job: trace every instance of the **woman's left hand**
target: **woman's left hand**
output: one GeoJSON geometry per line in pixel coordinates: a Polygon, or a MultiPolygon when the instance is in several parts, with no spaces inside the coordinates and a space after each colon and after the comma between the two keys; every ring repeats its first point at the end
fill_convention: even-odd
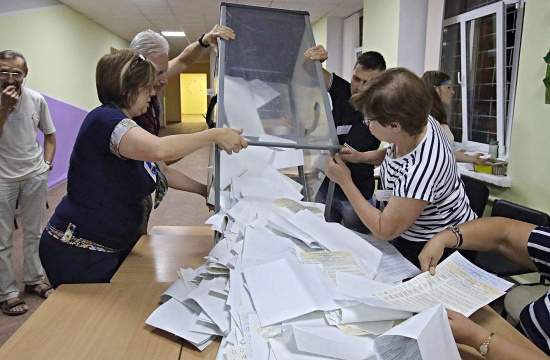
{"type": "Polygon", "coordinates": [[[330,178],[329,179],[340,185],[352,180],[351,179],[351,173],[349,169],[345,163],[342,159],[338,153],[332,158],[327,161],[326,171],[326,175],[330,178]]]}

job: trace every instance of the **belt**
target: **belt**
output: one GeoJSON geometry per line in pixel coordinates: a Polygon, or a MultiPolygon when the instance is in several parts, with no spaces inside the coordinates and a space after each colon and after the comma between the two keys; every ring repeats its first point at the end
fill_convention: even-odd
{"type": "Polygon", "coordinates": [[[113,249],[96,243],[90,240],[85,239],[74,236],[73,234],[76,228],[75,224],[69,223],[66,230],[64,232],[53,227],[52,225],[48,224],[46,228],[47,233],[54,238],[66,244],[73,246],[90,250],[108,253],[116,253],[121,251],[119,250],[113,249]]]}

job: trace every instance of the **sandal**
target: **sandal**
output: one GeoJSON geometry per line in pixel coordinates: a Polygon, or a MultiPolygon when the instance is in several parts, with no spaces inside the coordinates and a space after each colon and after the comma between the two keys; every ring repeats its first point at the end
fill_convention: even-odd
{"type": "Polygon", "coordinates": [[[19,298],[18,297],[16,298],[7,300],[0,302],[0,308],[2,312],[6,315],[11,316],[16,316],[24,314],[28,311],[28,307],[27,307],[25,302],[19,298]],[[23,310],[16,310],[17,307],[19,307],[23,310]],[[21,306],[24,305],[24,307],[21,306]]]}
{"type": "Polygon", "coordinates": [[[41,283],[32,285],[25,285],[24,291],[28,293],[37,295],[44,299],[47,299],[49,295],[50,295],[53,289],[52,286],[45,282],[41,283]]]}

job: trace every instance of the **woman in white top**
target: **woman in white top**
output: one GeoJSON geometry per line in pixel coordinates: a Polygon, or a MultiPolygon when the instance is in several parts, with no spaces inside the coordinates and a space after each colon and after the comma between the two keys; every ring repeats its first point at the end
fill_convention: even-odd
{"type": "Polygon", "coordinates": [[[412,262],[418,264],[418,256],[425,242],[444,229],[477,218],[470,206],[459,174],[451,145],[438,122],[428,115],[431,108],[431,98],[421,79],[410,71],[402,68],[395,68],[386,71],[371,82],[365,90],[352,98],[354,106],[365,115],[365,123],[376,138],[391,144],[387,149],[367,152],[359,152],[345,149],[327,164],[327,175],[341,187],[358,215],[376,238],[392,241],[399,251],[412,262]],[[349,170],[345,162],[360,162],[381,165],[380,179],[384,190],[384,209],[380,210],[370,204],[359,192],[351,179],[349,170]]]}
{"type": "MultiPolygon", "coordinates": [[[[423,74],[422,79],[428,89],[432,98],[432,106],[430,111],[430,115],[437,120],[443,129],[451,144],[454,144],[454,136],[449,126],[447,112],[446,108],[451,105],[452,100],[455,94],[450,76],[444,72],[438,71],[427,71],[423,74]]],[[[465,154],[464,150],[455,150],[454,154],[457,161],[478,164],[484,164],[485,160],[480,158],[480,154],[473,155],[473,156],[465,154]]]]}

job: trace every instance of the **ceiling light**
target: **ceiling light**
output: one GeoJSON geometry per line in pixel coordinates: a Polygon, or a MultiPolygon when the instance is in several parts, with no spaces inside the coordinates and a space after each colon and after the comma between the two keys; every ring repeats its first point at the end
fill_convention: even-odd
{"type": "Polygon", "coordinates": [[[166,37],[184,37],[186,36],[185,32],[181,31],[162,31],[161,34],[166,37]]]}

